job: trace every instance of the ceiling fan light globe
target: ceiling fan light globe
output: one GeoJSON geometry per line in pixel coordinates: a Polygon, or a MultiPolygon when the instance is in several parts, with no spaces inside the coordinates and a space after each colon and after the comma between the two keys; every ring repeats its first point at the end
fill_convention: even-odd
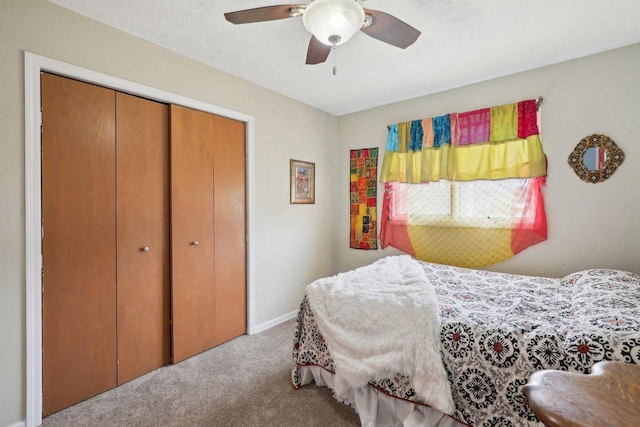
{"type": "Polygon", "coordinates": [[[309,32],[313,34],[316,39],[322,43],[331,46],[336,46],[347,42],[355,33],[361,29],[365,18],[364,10],[358,2],[354,0],[314,0],[306,8],[303,15],[303,21],[304,25],[309,32]],[[339,40],[336,44],[335,40],[339,40]]]}

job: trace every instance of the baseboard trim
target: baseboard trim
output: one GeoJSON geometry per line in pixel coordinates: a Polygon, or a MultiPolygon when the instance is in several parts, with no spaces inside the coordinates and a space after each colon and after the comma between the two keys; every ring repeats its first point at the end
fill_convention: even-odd
{"type": "Polygon", "coordinates": [[[9,425],[6,427],[24,427],[26,426],[26,422],[25,421],[21,421],[9,425]]]}
{"type": "Polygon", "coordinates": [[[253,333],[259,333],[278,325],[296,317],[298,313],[298,309],[278,317],[271,320],[255,326],[253,333]]]}

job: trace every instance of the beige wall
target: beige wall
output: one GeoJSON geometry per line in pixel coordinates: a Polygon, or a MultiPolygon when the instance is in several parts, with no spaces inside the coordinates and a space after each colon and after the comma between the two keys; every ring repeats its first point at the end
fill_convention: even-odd
{"type": "MultiPolygon", "coordinates": [[[[469,86],[345,116],[339,117],[340,156],[336,170],[337,182],[344,187],[344,196],[338,199],[338,208],[345,216],[349,213],[346,185],[348,181],[348,149],[378,146],[383,152],[386,141],[386,128],[389,124],[454,112],[459,112],[543,96],[542,117],[542,140],[548,159],[548,185],[543,190],[548,220],[548,240],[527,249],[510,260],[489,268],[493,270],[539,275],[562,276],[572,271],[598,266],[640,271],[640,120],[640,43],[625,48],[469,86]],[[586,183],[577,178],[567,164],[567,157],[581,138],[594,133],[606,134],[616,142],[626,154],[626,160],[608,181],[598,184],[586,183]]],[[[344,220],[337,222],[336,242],[340,243],[335,250],[338,270],[345,270],[397,252],[392,248],[381,251],[364,251],[350,250],[343,236],[347,236],[349,223],[344,220]]],[[[379,208],[384,188],[379,186],[379,208]]]]}
{"type": "Polygon", "coordinates": [[[297,309],[307,282],[333,273],[332,247],[330,218],[335,209],[332,194],[334,179],[331,171],[337,138],[337,118],[243,80],[218,71],[154,45],[105,26],[42,0],[1,0],[0,6],[0,213],[0,388],[0,427],[25,419],[25,364],[24,147],[24,51],[27,51],[250,115],[255,118],[255,229],[256,325],[262,324],[297,309]],[[289,205],[289,162],[291,158],[315,162],[317,177],[316,205],[289,205]]]}
{"type": "Polygon", "coordinates": [[[306,284],[317,278],[360,265],[397,251],[360,251],[348,249],[348,149],[377,146],[384,149],[387,124],[456,111],[462,111],[544,95],[543,112],[543,140],[549,159],[549,180],[545,193],[549,223],[549,240],[492,269],[544,275],[562,275],[570,271],[598,265],[640,271],[638,252],[640,196],[637,186],[640,181],[640,109],[636,106],[640,95],[640,45],[442,93],[337,118],[85,18],[41,0],[1,0],[0,7],[0,213],[0,425],[16,423],[25,418],[24,124],[23,51],[27,51],[255,116],[256,324],[264,323],[297,309],[306,284]],[[613,137],[628,157],[610,181],[595,186],[581,182],[566,165],[566,157],[581,138],[596,131],[613,137]],[[317,186],[316,205],[292,205],[288,204],[289,158],[316,162],[317,186]]]}

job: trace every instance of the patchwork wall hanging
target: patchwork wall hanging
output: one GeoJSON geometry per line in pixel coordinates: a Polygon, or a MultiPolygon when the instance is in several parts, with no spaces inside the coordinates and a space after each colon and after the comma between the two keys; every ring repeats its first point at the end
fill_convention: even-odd
{"type": "Polygon", "coordinates": [[[350,247],[357,249],[377,249],[377,215],[376,211],[377,199],[377,174],[378,148],[350,150],[350,247]]]}

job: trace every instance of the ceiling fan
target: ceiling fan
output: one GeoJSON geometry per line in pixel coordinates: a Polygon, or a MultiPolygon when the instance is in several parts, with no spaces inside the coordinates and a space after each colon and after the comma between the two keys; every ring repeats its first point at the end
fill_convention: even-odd
{"type": "Polygon", "coordinates": [[[404,22],[386,13],[374,10],[364,9],[358,0],[312,0],[310,4],[290,4],[270,6],[224,13],[226,20],[234,24],[241,24],[276,20],[302,16],[305,27],[312,35],[307,52],[306,64],[319,64],[326,61],[331,49],[346,42],[359,30],[372,37],[388,44],[404,49],[413,44],[419,36],[421,32],[404,22]]]}

